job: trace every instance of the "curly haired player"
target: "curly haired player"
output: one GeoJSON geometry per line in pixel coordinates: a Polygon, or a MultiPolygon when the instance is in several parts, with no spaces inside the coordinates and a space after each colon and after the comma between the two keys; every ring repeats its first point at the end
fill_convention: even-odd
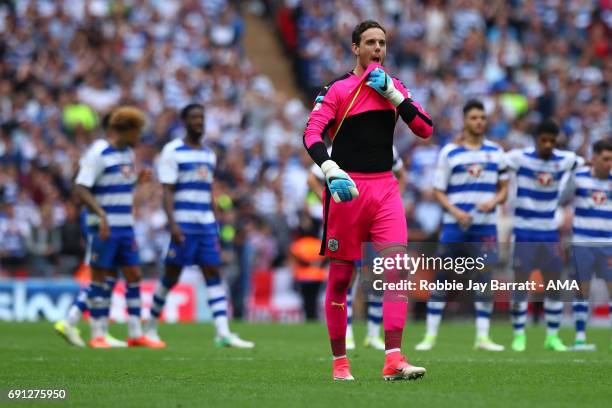
{"type": "Polygon", "coordinates": [[[106,139],[97,139],[90,147],[80,162],[80,169],[75,181],[75,193],[88,208],[89,212],[87,223],[91,237],[90,249],[91,253],[90,264],[92,271],[92,281],[89,294],[92,335],[90,346],[96,348],[108,348],[112,346],[105,340],[104,329],[107,324],[110,300],[105,294],[105,279],[116,267],[121,267],[127,281],[126,300],[128,308],[128,347],[141,346],[153,348],[163,347],[162,343],[150,339],[142,334],[140,286],[141,276],[138,252],[133,230],[134,222],[132,213],[134,185],[139,177],[135,172],[132,148],[138,143],[145,121],[144,114],[139,109],[127,106],[116,108],[109,119],[109,131],[106,139]]]}

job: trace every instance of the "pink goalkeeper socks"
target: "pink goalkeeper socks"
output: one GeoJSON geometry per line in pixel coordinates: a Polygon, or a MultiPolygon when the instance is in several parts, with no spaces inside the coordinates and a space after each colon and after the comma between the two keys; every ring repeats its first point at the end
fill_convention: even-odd
{"type": "Polygon", "coordinates": [[[333,356],[342,356],[346,354],[345,341],[347,322],[347,303],[346,305],[347,294],[354,266],[352,263],[337,263],[332,261],[330,264],[328,282],[326,290],[325,305],[325,311],[328,330],[333,356]]]}
{"type": "MultiPolygon", "coordinates": [[[[405,324],[407,314],[408,290],[388,290],[384,293],[382,310],[383,314],[383,322],[385,334],[385,350],[399,349],[401,346],[402,334],[405,324]]],[[[386,281],[390,283],[399,283],[406,274],[402,271],[397,269],[385,270],[386,281]]],[[[390,253],[389,258],[395,255],[390,253]]]]}

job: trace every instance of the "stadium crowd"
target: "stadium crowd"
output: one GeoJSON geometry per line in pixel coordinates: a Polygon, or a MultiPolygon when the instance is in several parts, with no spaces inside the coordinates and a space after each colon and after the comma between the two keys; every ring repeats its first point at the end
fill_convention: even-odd
{"type": "MultiPolygon", "coordinates": [[[[289,245],[298,232],[315,230],[321,206],[308,192],[307,181],[310,160],[302,146],[302,134],[309,108],[301,101],[284,97],[250,64],[243,49],[244,22],[236,0],[117,0],[25,0],[0,2],[0,192],[0,275],[58,276],[72,274],[83,256],[85,241],[80,238],[79,207],[71,195],[71,182],[81,154],[94,138],[102,135],[101,118],[118,104],[133,104],[148,114],[148,125],[136,155],[139,166],[154,166],[160,147],[172,138],[183,135],[177,111],[191,101],[206,104],[206,138],[219,155],[216,177],[220,229],[227,269],[238,285],[234,293],[243,298],[251,272],[286,264],[289,245]]],[[[508,148],[531,144],[530,127],[542,117],[553,116],[563,127],[565,145],[585,156],[592,142],[611,133],[610,90],[612,58],[609,41],[612,24],[612,10],[608,1],[502,1],[462,0],[446,1],[372,0],[348,1],[294,0],[268,3],[286,48],[295,59],[296,79],[311,102],[322,85],[353,67],[349,41],[352,28],[363,18],[376,18],[387,28],[389,68],[427,108],[435,122],[435,137],[421,142],[400,125],[396,141],[410,179],[405,198],[411,237],[434,238],[442,216],[431,192],[431,177],[439,148],[460,133],[461,107],[467,98],[482,98],[490,113],[489,137],[508,148]]],[[[136,234],[147,275],[156,275],[168,237],[159,183],[153,182],[138,188],[136,234]]]]}
{"type": "MultiPolygon", "coordinates": [[[[0,226],[2,237],[0,249],[4,269],[21,270],[30,261],[29,274],[48,276],[55,274],[58,264],[63,275],[75,266],[68,258],[82,257],[83,245],[71,238],[78,229],[78,212],[70,193],[71,181],[81,154],[93,139],[102,135],[101,119],[118,104],[132,104],[141,107],[148,114],[148,126],[136,154],[139,166],[154,166],[159,148],[172,138],[183,134],[177,112],[189,102],[198,101],[208,105],[206,128],[207,139],[219,154],[218,187],[223,198],[220,202],[226,212],[222,217],[229,227],[222,230],[229,243],[234,241],[233,225],[251,225],[240,220],[256,210],[264,216],[276,214],[275,204],[282,201],[274,197],[283,187],[274,185],[279,166],[297,167],[305,181],[305,164],[297,166],[277,158],[280,150],[293,154],[301,143],[299,136],[306,112],[301,102],[288,100],[276,94],[269,80],[257,74],[246,59],[242,45],[244,22],[233,3],[224,1],[65,1],[25,1],[0,3],[0,90],[0,113],[2,125],[0,144],[0,180],[3,208],[0,226]],[[253,202],[252,210],[239,214],[233,202],[247,204],[243,198],[253,202]]],[[[138,192],[138,234],[144,264],[155,264],[165,243],[164,217],[160,207],[160,185],[144,185],[138,192]]],[[[285,200],[288,218],[295,224],[298,196],[285,200]]]]}

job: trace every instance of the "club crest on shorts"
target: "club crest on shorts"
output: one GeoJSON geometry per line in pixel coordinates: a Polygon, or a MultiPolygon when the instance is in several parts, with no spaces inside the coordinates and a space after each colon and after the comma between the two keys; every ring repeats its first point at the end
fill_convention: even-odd
{"type": "Polygon", "coordinates": [[[329,240],[328,238],[327,246],[329,250],[334,252],[338,250],[339,244],[338,240],[334,238],[330,238],[329,240]]]}

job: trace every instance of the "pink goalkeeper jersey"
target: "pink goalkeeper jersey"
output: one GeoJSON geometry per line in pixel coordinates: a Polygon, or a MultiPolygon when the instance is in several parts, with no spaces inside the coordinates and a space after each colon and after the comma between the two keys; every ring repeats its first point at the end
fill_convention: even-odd
{"type": "Polygon", "coordinates": [[[312,111],[304,133],[304,144],[317,164],[321,159],[313,156],[313,147],[318,143],[323,143],[323,136],[327,130],[333,143],[332,159],[345,171],[369,173],[388,171],[392,169],[393,157],[392,149],[394,130],[398,114],[405,121],[414,134],[422,138],[428,138],[433,133],[433,126],[430,115],[416,102],[411,100],[409,92],[398,79],[393,78],[394,85],[407,99],[396,108],[390,101],[365,84],[368,73],[381,65],[371,64],[361,77],[350,72],[332,82],[322,90],[323,101],[316,104],[312,111]]]}

